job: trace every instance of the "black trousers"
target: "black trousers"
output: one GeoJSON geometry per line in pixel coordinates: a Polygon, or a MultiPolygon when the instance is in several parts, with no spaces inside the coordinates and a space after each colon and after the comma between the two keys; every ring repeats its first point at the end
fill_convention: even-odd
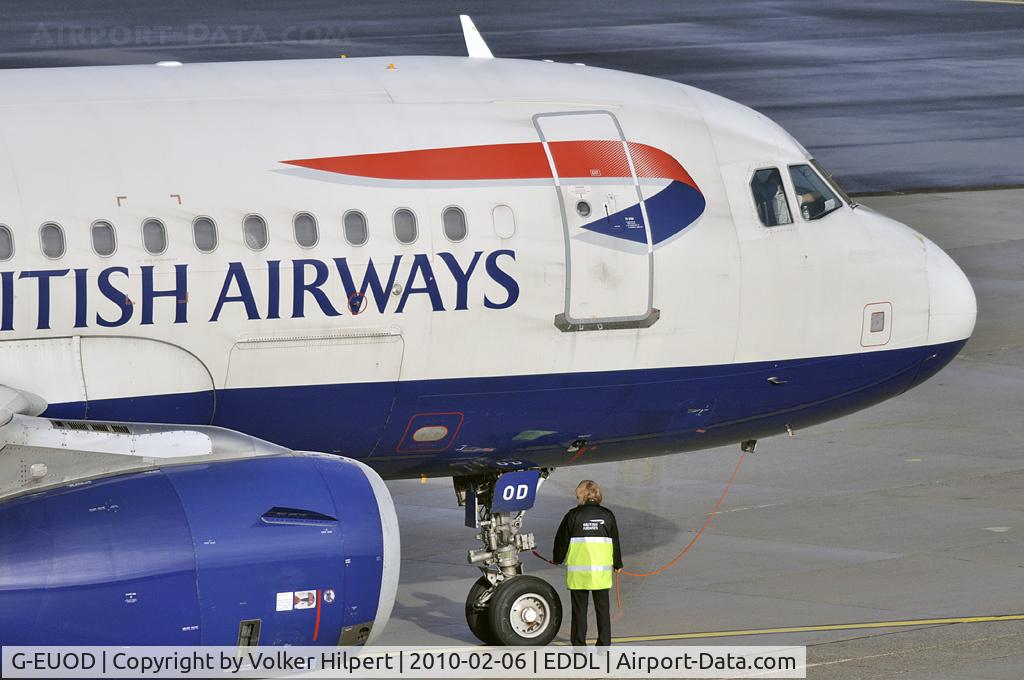
{"type": "Polygon", "coordinates": [[[611,640],[611,628],[609,604],[609,598],[610,588],[600,590],[571,590],[571,645],[576,646],[586,646],[587,628],[588,599],[592,593],[593,597],[598,630],[597,641],[597,646],[610,646],[611,640]]]}

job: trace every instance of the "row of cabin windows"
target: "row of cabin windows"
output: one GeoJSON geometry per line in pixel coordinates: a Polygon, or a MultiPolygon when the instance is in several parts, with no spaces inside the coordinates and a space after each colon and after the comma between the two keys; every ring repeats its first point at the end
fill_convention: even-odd
{"type": "MultiPolygon", "coordinates": [[[[249,214],[243,218],[242,228],[245,245],[253,251],[263,250],[269,244],[269,231],[266,219],[258,214],[249,214]]],[[[192,221],[193,243],[200,252],[208,253],[215,250],[219,243],[217,224],[211,217],[201,216],[192,221]]],[[[145,250],[152,255],[161,255],[166,251],[168,244],[167,230],[163,222],[155,218],[147,218],[142,225],[142,240],[145,250]]],[[[57,259],[65,255],[66,243],[63,229],[58,223],[48,222],[40,227],[40,248],[47,258],[57,259]]],[[[112,255],[117,247],[116,230],[110,221],[100,220],[93,223],[90,228],[92,245],[96,254],[105,257],[112,255]]],[[[369,236],[368,220],[363,212],[351,210],[344,214],[342,220],[344,237],[350,245],[361,246],[367,243],[369,236]]],[[[293,232],[296,243],[305,248],[313,248],[319,241],[319,227],[315,216],[308,212],[299,212],[293,218],[293,232]]],[[[402,244],[410,244],[418,240],[418,225],[415,213],[402,207],[394,212],[392,221],[395,238],[402,244]]],[[[449,206],[442,213],[443,234],[452,242],[463,241],[468,234],[468,225],[464,211],[456,206],[449,206]]],[[[0,224],[0,261],[9,259],[15,250],[13,236],[9,227],[0,224]]]]}

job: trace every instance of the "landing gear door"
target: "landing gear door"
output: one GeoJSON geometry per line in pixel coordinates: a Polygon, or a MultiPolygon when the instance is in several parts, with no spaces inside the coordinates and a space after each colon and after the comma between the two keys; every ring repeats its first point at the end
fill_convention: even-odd
{"type": "Polygon", "coordinates": [[[525,471],[507,472],[501,475],[496,482],[491,512],[518,512],[528,510],[534,506],[537,490],[540,480],[540,470],[527,470],[525,471]]]}
{"type": "Polygon", "coordinates": [[[564,311],[555,317],[555,325],[562,331],[586,331],[649,326],[657,320],[658,312],[653,307],[653,250],[650,225],[630,150],[617,119],[608,111],[541,113],[533,119],[548,159],[561,212],[565,239],[566,283],[564,311]]]}

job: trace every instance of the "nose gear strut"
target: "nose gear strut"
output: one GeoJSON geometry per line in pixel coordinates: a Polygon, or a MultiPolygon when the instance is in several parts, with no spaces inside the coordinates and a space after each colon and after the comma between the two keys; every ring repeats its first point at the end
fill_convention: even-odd
{"type": "MultiPolygon", "coordinates": [[[[495,510],[495,490],[500,487],[504,497],[500,507],[508,507],[510,499],[517,496],[516,488],[501,485],[500,481],[504,473],[491,473],[484,475],[454,478],[455,491],[460,506],[466,507],[466,524],[477,529],[476,537],[483,547],[468,550],[468,562],[479,567],[482,575],[471,589],[466,602],[467,623],[476,637],[485,643],[509,645],[546,645],[553,639],[561,626],[561,604],[559,596],[552,586],[540,578],[524,575],[520,552],[533,550],[536,546],[534,534],[521,532],[527,508],[532,507],[533,491],[520,509],[495,510]]],[[[535,483],[538,487],[550,472],[544,469],[535,483]]]]}

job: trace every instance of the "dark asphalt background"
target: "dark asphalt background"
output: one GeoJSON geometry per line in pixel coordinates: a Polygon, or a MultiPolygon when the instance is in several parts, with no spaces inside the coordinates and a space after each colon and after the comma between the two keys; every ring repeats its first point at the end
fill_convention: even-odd
{"type": "Polygon", "coordinates": [[[552,59],[637,72],[689,83],[752,106],[777,120],[811,150],[853,192],[1024,184],[1024,4],[930,0],[829,0],[732,0],[725,2],[637,0],[606,2],[575,0],[542,3],[390,0],[359,3],[343,0],[230,0],[223,2],[0,0],[0,68],[157,62],[161,60],[202,61],[417,54],[464,55],[458,13],[470,13],[497,56],[552,59]]]}

